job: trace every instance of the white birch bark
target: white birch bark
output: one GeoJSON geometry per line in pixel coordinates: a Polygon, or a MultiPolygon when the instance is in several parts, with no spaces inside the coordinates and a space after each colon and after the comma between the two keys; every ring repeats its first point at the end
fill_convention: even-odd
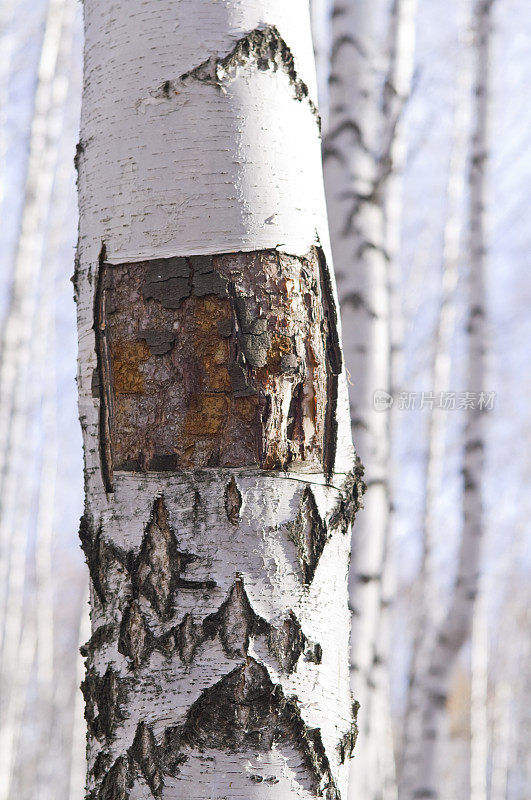
{"type": "MultiPolygon", "coordinates": [[[[470,634],[474,604],[478,588],[482,536],[483,532],[481,487],[484,440],[484,412],[477,407],[466,411],[464,454],[463,530],[459,549],[456,580],[447,612],[438,629],[422,689],[420,739],[419,753],[411,784],[405,788],[404,798],[438,798],[437,755],[451,668],[462,646],[470,634]]],[[[475,53],[473,99],[473,124],[469,160],[469,237],[468,260],[468,390],[478,395],[484,390],[486,333],[484,276],[486,252],[485,215],[489,80],[490,33],[492,0],[477,0],[474,7],[475,35],[475,53]]]]}
{"type": "Polygon", "coordinates": [[[382,718],[387,690],[383,684],[379,713],[372,714],[372,699],[386,671],[382,663],[378,682],[375,678],[375,666],[385,655],[384,642],[378,631],[382,612],[382,589],[389,522],[389,414],[375,408],[375,391],[390,392],[389,251],[393,217],[399,204],[395,193],[395,203],[390,202],[390,182],[398,165],[399,146],[396,140],[414,51],[406,32],[411,34],[410,21],[414,21],[414,2],[398,2],[392,7],[385,98],[381,94],[378,70],[377,33],[384,4],[359,0],[335,3],[332,13],[332,26],[329,127],[324,145],[325,174],[333,250],[338,273],[344,330],[345,356],[350,379],[350,402],[355,436],[365,468],[367,486],[363,512],[356,528],[352,549],[350,592],[353,613],[351,667],[351,686],[360,706],[360,731],[357,754],[351,769],[351,791],[367,798],[379,795],[386,782],[382,744],[389,721],[382,718]],[[372,724],[379,717],[383,730],[372,724]]]}
{"type": "Polygon", "coordinates": [[[357,751],[351,765],[350,796],[372,797],[373,781],[379,779],[368,765],[372,715],[370,705],[376,632],[380,606],[380,592],[389,504],[387,479],[388,453],[388,415],[374,411],[374,391],[389,389],[389,350],[387,268],[384,235],[384,215],[378,185],[380,124],[374,42],[378,4],[370,1],[335,4],[332,11],[329,98],[329,126],[324,144],[324,164],[331,237],[340,290],[345,358],[349,374],[352,427],[365,466],[367,486],[363,508],[353,537],[349,593],[353,614],[351,636],[351,689],[360,706],[357,751]]]}
{"type": "Polygon", "coordinates": [[[88,796],[102,800],[149,797],[194,799],[340,797],[346,793],[347,763],[354,737],[348,686],[346,589],[349,521],[360,492],[350,436],[346,384],[340,365],[322,183],[314,69],[307,2],[137,0],[124,4],[85,0],[85,67],[81,135],[78,151],[80,227],[76,284],[79,336],[79,405],[85,445],[86,508],[80,531],[92,578],[92,637],[86,647],[87,675],[84,685],[89,733],[88,796]],[[209,380],[231,375],[228,385],[188,403],[184,428],[178,412],[154,422],[130,417],[131,404],[151,401],[141,388],[147,382],[156,396],[168,385],[178,400],[189,376],[206,367],[213,345],[215,362],[209,380]],[[274,394],[262,398],[274,422],[262,431],[268,458],[248,464],[244,438],[253,432],[253,398],[263,396],[246,381],[264,380],[274,394]],[[115,324],[138,325],[136,314],[170,314],[174,326],[152,350],[115,324]],[[243,399],[249,419],[241,433],[214,454],[212,442],[225,431],[219,399],[229,407],[243,399]],[[172,440],[165,454],[150,444],[133,465],[119,458],[128,423],[136,427],[133,443],[145,435],[172,440]],[[182,329],[209,330],[176,381],[172,371],[186,341],[182,329]],[[142,363],[118,362],[125,334],[129,353],[142,353],[142,363]],[[305,334],[292,323],[310,312],[315,317],[305,334]],[[240,352],[238,364],[226,362],[226,342],[240,352]],[[321,384],[304,379],[298,392],[300,365],[321,384]],[[214,314],[227,311],[222,335],[214,314]],[[138,275],[145,288],[140,296],[131,278],[138,275]],[[117,424],[114,409],[124,412],[129,422],[117,424]],[[121,289],[139,305],[130,312],[121,289]],[[94,368],[101,385],[94,398],[94,368]],[[174,270],[163,288],[159,281],[174,270]]]}

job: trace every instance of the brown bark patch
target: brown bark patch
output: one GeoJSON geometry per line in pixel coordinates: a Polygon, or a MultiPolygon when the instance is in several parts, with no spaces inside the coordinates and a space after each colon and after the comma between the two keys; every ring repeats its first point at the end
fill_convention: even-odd
{"type": "Polygon", "coordinates": [[[297,465],[311,465],[331,471],[335,453],[335,406],[337,398],[337,377],[341,364],[330,278],[321,252],[314,248],[301,259],[270,250],[209,256],[194,256],[112,265],[100,260],[95,317],[99,355],[96,388],[100,395],[102,460],[107,490],[112,490],[112,470],[169,471],[210,467],[260,467],[266,469],[297,469],[297,465]]]}

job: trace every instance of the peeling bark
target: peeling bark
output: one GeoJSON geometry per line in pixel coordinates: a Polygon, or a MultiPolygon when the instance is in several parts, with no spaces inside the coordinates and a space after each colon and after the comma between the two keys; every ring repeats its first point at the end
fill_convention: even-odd
{"type": "MultiPolygon", "coordinates": [[[[316,106],[309,96],[308,86],[297,73],[293,55],[290,48],[274,25],[265,25],[255,29],[240,39],[224,58],[210,58],[180,77],[180,81],[195,80],[211,83],[222,89],[224,84],[238,68],[250,65],[262,71],[268,70],[281,71],[285,74],[292,88],[295,99],[301,102],[307,102],[320,127],[320,116],[316,106]]],[[[178,91],[171,81],[165,81],[161,89],[163,96],[170,97],[178,91]]]]}

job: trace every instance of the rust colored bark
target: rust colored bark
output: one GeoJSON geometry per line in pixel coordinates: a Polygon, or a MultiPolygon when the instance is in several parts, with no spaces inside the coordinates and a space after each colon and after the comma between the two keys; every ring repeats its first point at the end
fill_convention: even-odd
{"type": "Polygon", "coordinates": [[[334,425],[337,375],[341,367],[335,328],[335,311],[329,291],[323,253],[314,248],[302,259],[270,250],[253,252],[165,259],[115,265],[100,261],[95,325],[98,333],[102,425],[100,430],[106,487],[111,484],[113,471],[163,471],[209,467],[258,466],[265,469],[283,469],[298,462],[312,463],[328,472],[333,462],[327,441],[335,436],[334,425]]]}

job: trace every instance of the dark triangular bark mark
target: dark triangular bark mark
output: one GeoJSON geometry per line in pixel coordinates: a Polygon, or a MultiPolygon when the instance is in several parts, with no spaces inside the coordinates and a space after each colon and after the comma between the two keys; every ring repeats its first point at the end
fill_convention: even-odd
{"type": "Polygon", "coordinates": [[[308,485],[304,490],[296,520],[291,525],[290,535],[297,547],[304,583],[308,585],[312,582],[318,563],[328,538],[327,528],[321,517],[312,491],[308,485]]]}
{"type": "Polygon", "coordinates": [[[81,687],[85,700],[85,717],[89,731],[98,740],[104,739],[109,740],[113,737],[117,724],[124,719],[121,706],[126,702],[127,696],[124,680],[109,666],[102,677],[92,668],[87,669],[86,675],[81,687]]]}
{"type": "Polygon", "coordinates": [[[180,588],[197,589],[214,589],[215,581],[194,581],[183,579],[182,574],[190,563],[196,560],[197,556],[179,550],[174,533],[169,524],[168,513],[163,496],[159,496],[155,500],[151,518],[146,528],[140,551],[132,571],[133,589],[135,597],[142,595],[148,600],[161,618],[168,618],[172,615],[175,592],[180,588]]]}

